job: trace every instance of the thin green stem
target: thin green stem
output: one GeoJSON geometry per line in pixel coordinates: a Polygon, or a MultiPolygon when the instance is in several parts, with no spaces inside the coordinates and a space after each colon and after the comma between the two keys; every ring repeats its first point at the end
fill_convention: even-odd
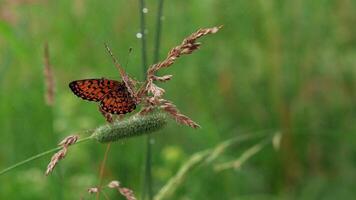
{"type": "MultiPolygon", "coordinates": [[[[230,147],[237,144],[247,141],[253,140],[262,137],[268,136],[267,139],[262,138],[263,143],[257,143],[260,145],[266,145],[266,142],[270,143],[271,138],[267,134],[266,136],[266,131],[261,131],[253,134],[252,132],[248,133],[240,134],[236,137],[225,141],[220,143],[212,148],[208,149],[195,153],[183,164],[175,175],[169,179],[167,183],[161,188],[154,198],[154,200],[173,199],[171,198],[174,193],[184,182],[189,177],[188,174],[192,172],[194,168],[195,168],[204,164],[211,164],[215,161],[230,147]]],[[[244,162],[258,151],[262,148],[254,146],[253,150],[248,150],[249,158],[243,152],[244,162]]]]}
{"type": "Polygon", "coordinates": [[[162,23],[163,11],[163,6],[164,0],[159,0],[158,5],[158,11],[156,21],[156,30],[155,39],[154,54],[153,63],[157,63],[159,59],[159,54],[161,38],[162,23]]]}
{"type": "Polygon", "coordinates": [[[146,32],[145,15],[146,11],[144,10],[148,9],[145,7],[145,1],[143,0],[139,0],[139,4],[140,22],[140,33],[142,34],[141,43],[142,60],[143,72],[144,78],[146,73],[147,67],[147,57],[146,32]]]}
{"type": "MultiPolygon", "coordinates": [[[[61,149],[62,147],[60,146],[46,151],[39,154],[33,156],[27,159],[17,163],[11,166],[0,171],[0,176],[5,174],[12,170],[21,166],[27,163],[35,160],[40,158],[57,151],[61,149]]],[[[84,138],[77,141],[75,144],[77,144],[81,143],[90,139],[92,139],[93,138],[89,136],[89,137],[84,138]]]]}
{"type": "MultiPolygon", "coordinates": [[[[108,143],[106,148],[103,160],[100,166],[99,175],[99,184],[98,188],[99,188],[101,188],[103,183],[104,172],[106,163],[108,156],[109,151],[110,149],[111,143],[112,142],[108,143]]],[[[99,190],[96,195],[96,199],[98,200],[100,196],[100,192],[101,190],[99,189],[99,190]]]]}
{"type": "MultiPolygon", "coordinates": [[[[50,55],[49,46],[48,42],[45,42],[44,47],[44,81],[45,90],[44,99],[46,103],[48,110],[49,110],[48,115],[49,124],[50,128],[49,130],[49,134],[53,139],[51,144],[55,145],[55,141],[59,140],[58,139],[58,134],[55,134],[54,125],[54,108],[55,96],[54,92],[55,90],[53,65],[52,67],[50,60],[50,55]]],[[[58,166],[57,169],[56,178],[52,180],[55,185],[56,188],[60,188],[57,190],[55,190],[55,194],[57,199],[63,199],[63,196],[64,192],[63,187],[59,187],[63,185],[63,174],[61,168],[61,166],[58,166]]]]}
{"type": "MultiPolygon", "coordinates": [[[[147,193],[148,200],[152,200],[153,198],[152,181],[152,146],[151,139],[152,141],[151,135],[148,135],[146,139],[146,151],[145,172],[144,185],[142,194],[142,198],[145,199],[147,193]],[[147,190],[146,192],[146,188],[147,186],[147,190]]],[[[158,5],[158,11],[156,21],[156,30],[154,48],[153,62],[155,63],[158,61],[159,57],[159,52],[161,36],[161,30],[162,24],[161,24],[163,9],[163,0],[159,0],[158,5]]],[[[141,31],[143,36],[142,39],[142,52],[144,77],[146,76],[147,64],[146,44],[145,35],[145,25],[144,8],[145,10],[144,0],[140,0],[141,25],[141,31]]]]}
{"type": "MultiPolygon", "coordinates": [[[[147,54],[146,39],[146,35],[145,31],[146,27],[145,20],[145,14],[147,9],[145,6],[145,1],[143,0],[139,0],[139,4],[140,22],[140,31],[142,36],[141,41],[142,64],[143,75],[144,79],[146,76],[147,64],[147,54]]],[[[144,177],[142,193],[142,199],[145,199],[146,195],[146,186],[149,194],[151,190],[151,148],[150,143],[149,145],[151,138],[149,134],[146,138],[146,153],[145,151],[146,156],[145,160],[144,177]]]]}
{"type": "MultiPolygon", "coordinates": [[[[151,200],[153,196],[152,187],[152,153],[151,136],[149,135],[147,135],[146,140],[146,155],[145,172],[145,182],[144,182],[147,187],[147,194],[149,200],[151,200]]],[[[145,197],[145,193],[144,192],[144,196],[142,197],[145,197]]],[[[146,189],[143,191],[146,192],[146,189]]],[[[146,198],[142,198],[144,199],[146,198]]]]}

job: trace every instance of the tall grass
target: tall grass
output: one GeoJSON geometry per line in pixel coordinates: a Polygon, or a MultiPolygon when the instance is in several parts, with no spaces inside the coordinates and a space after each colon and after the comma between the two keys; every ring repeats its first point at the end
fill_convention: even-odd
{"type": "MultiPolygon", "coordinates": [[[[195,131],[169,123],[161,137],[151,135],[154,142],[152,162],[153,190],[158,191],[194,152],[213,147],[219,141],[234,137],[246,130],[269,129],[287,131],[288,135],[282,142],[281,150],[277,153],[266,147],[238,171],[228,170],[212,175],[213,168],[206,167],[193,171],[188,180],[176,190],[172,198],[213,199],[251,198],[255,199],[282,198],[315,199],[319,198],[350,199],[355,196],[354,181],[356,174],[354,169],[355,135],[354,117],[355,103],[355,30],[353,25],[355,20],[355,4],[352,0],[328,1],[241,1],[215,0],[203,2],[196,1],[165,1],[164,25],[161,49],[164,53],[188,33],[197,28],[224,23],[224,30],[214,37],[207,39],[201,51],[177,62],[170,72],[178,77],[166,84],[167,93],[183,111],[201,124],[203,129],[195,131]],[[201,188],[210,193],[201,192],[201,188]]],[[[29,1],[25,3],[17,1],[1,1],[0,6],[0,142],[0,169],[54,146],[59,141],[48,133],[53,125],[54,133],[58,139],[79,130],[85,130],[102,125],[104,121],[94,105],[81,103],[71,95],[66,85],[79,77],[103,77],[117,78],[117,72],[102,47],[103,42],[108,42],[117,51],[116,55],[126,55],[128,47],[133,47],[132,61],[126,70],[139,80],[142,73],[140,48],[142,42],[134,37],[139,30],[138,2],[116,1],[64,1],[55,2],[29,1]],[[56,101],[53,111],[53,122],[44,101],[42,46],[45,40],[50,43],[51,62],[56,74],[56,101]]],[[[62,167],[63,178],[60,188],[51,183],[55,176],[47,178],[42,176],[49,159],[41,159],[0,177],[0,199],[47,199],[60,190],[64,191],[62,199],[77,199],[79,191],[97,183],[97,176],[93,174],[104,152],[100,145],[91,142],[72,147],[62,167]]],[[[112,145],[107,174],[110,178],[115,177],[135,191],[140,191],[141,168],[144,164],[142,141],[129,140],[112,145]]],[[[149,11],[147,15],[147,43],[149,53],[153,52],[154,28],[155,2],[147,1],[149,11]]],[[[237,157],[237,153],[255,144],[247,142],[228,151],[220,159],[225,162],[237,157]]]]}

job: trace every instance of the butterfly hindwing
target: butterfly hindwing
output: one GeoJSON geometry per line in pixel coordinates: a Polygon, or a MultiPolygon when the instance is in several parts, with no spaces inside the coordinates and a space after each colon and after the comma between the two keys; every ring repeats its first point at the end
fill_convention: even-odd
{"type": "Polygon", "coordinates": [[[106,95],[112,90],[120,86],[120,82],[114,80],[110,80],[102,78],[103,79],[88,79],[72,81],[69,85],[69,86],[75,95],[82,98],[82,99],[92,101],[101,101],[105,95],[106,95]]]}
{"type": "Polygon", "coordinates": [[[120,90],[113,90],[108,93],[102,100],[100,104],[102,110],[109,113],[114,114],[125,114],[133,111],[136,107],[136,103],[130,95],[126,88],[126,87],[122,88],[118,89],[120,90]]]}

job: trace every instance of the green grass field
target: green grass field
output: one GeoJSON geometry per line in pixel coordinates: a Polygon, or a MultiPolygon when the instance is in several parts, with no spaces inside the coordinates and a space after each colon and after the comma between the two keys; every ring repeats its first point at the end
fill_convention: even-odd
{"type": "MultiPolygon", "coordinates": [[[[247,134],[252,135],[282,133],[279,148],[273,148],[271,141],[247,160],[238,169],[230,168],[217,171],[217,166],[237,159],[253,146],[263,141],[265,137],[258,137],[231,146],[209,162],[203,162],[190,169],[169,199],[353,199],[356,194],[356,50],[356,2],[352,0],[304,0],[296,1],[266,0],[244,1],[239,0],[164,1],[160,55],[162,60],[171,48],[181,43],[184,38],[198,29],[220,25],[224,26],[219,32],[201,39],[202,46],[196,53],[179,58],[172,67],[162,70],[160,74],[173,74],[173,79],[166,83],[158,84],[166,90],[165,98],[174,102],[181,111],[203,127],[195,130],[170,120],[167,127],[152,135],[152,165],[153,193],[157,194],[188,160],[194,153],[213,148],[224,141],[247,134]]],[[[97,127],[106,124],[95,103],[83,101],[73,95],[68,86],[69,82],[80,79],[105,77],[119,80],[120,76],[104,46],[106,41],[129,74],[137,80],[144,81],[141,54],[141,40],[135,36],[140,30],[139,1],[123,1],[65,0],[57,1],[35,0],[0,0],[0,170],[29,157],[55,147],[59,141],[68,135],[97,127]],[[55,102],[53,107],[46,105],[43,69],[44,64],[43,47],[47,41],[49,45],[50,61],[54,71],[55,87],[55,102]],[[131,46],[133,50],[129,57],[128,50],[131,46]]],[[[99,168],[104,156],[106,146],[93,140],[70,147],[68,154],[50,176],[43,175],[51,155],[26,164],[0,176],[0,199],[95,199],[95,195],[88,194],[87,189],[99,184],[99,168]]],[[[122,185],[133,190],[138,199],[142,199],[144,175],[146,137],[136,137],[112,143],[104,175],[104,185],[111,180],[119,180],[122,185]]],[[[149,0],[145,2],[149,11],[146,15],[148,64],[153,63],[155,30],[158,1],[149,0]]],[[[110,199],[125,199],[118,193],[107,188],[106,193],[110,199]]]]}

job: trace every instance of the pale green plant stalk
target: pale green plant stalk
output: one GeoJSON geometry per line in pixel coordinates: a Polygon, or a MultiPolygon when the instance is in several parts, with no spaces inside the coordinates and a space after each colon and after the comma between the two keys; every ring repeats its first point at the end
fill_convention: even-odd
{"type": "MultiPolygon", "coordinates": [[[[145,175],[142,194],[142,198],[145,199],[146,191],[146,186],[147,188],[147,195],[149,200],[152,200],[153,196],[152,185],[152,145],[151,141],[152,139],[150,135],[147,135],[146,142],[146,154],[145,171],[145,175]]],[[[164,0],[159,0],[158,5],[158,10],[156,22],[156,26],[155,43],[153,55],[153,63],[154,63],[158,62],[159,58],[159,50],[160,46],[162,21],[163,5],[164,0]]],[[[142,44],[142,53],[144,77],[146,76],[147,64],[146,39],[145,33],[145,18],[144,13],[145,15],[144,8],[147,12],[147,8],[145,8],[145,3],[144,0],[140,0],[140,10],[141,22],[142,44]]]]}
{"type": "Polygon", "coordinates": [[[155,41],[154,52],[153,63],[157,63],[158,62],[160,57],[159,54],[160,50],[161,34],[162,28],[163,12],[163,8],[164,0],[159,0],[158,5],[158,11],[156,21],[156,26],[155,41]]]}
{"type": "MultiPolygon", "coordinates": [[[[150,134],[163,128],[167,123],[167,118],[165,114],[161,113],[152,113],[144,115],[134,115],[128,118],[121,121],[117,121],[111,124],[101,126],[93,130],[88,130],[81,133],[84,135],[92,134],[90,136],[80,139],[73,144],[73,145],[77,144],[91,140],[95,140],[101,143],[114,142],[120,140],[143,135],[150,134]]],[[[62,149],[62,145],[58,147],[54,148],[38,154],[31,157],[27,159],[13,165],[0,171],[0,176],[5,174],[17,168],[37,159],[41,158],[45,156],[53,153],[62,149]]]]}
{"type": "MultiPolygon", "coordinates": [[[[36,160],[45,156],[53,153],[61,149],[63,147],[57,147],[35,155],[27,159],[17,163],[11,166],[0,171],[0,176],[5,174],[15,169],[32,161],[36,160]]],[[[76,144],[77,144],[93,139],[90,136],[85,138],[84,138],[77,141],[76,144]]]]}
{"type": "MultiPolygon", "coordinates": [[[[55,134],[54,125],[54,115],[55,93],[55,82],[53,66],[51,65],[50,58],[50,51],[48,42],[45,42],[44,44],[43,51],[44,49],[43,61],[44,69],[43,67],[44,83],[44,92],[44,98],[48,111],[48,116],[47,116],[50,122],[49,134],[54,140],[52,141],[56,141],[58,138],[58,134],[55,134]]],[[[60,189],[56,190],[56,195],[58,199],[63,199],[63,188],[59,186],[63,185],[63,174],[61,173],[61,169],[59,169],[56,178],[51,180],[51,181],[60,189]]]]}
{"type": "MultiPolygon", "coordinates": [[[[99,171],[99,188],[101,188],[103,183],[104,172],[106,163],[108,157],[109,149],[110,151],[111,142],[107,144],[103,160],[101,163],[99,171]]],[[[99,189],[96,195],[96,199],[99,200],[100,196],[101,189],[100,191],[99,189]]],[[[105,195],[104,191],[103,194],[105,195]]]]}
{"type": "MultiPolygon", "coordinates": [[[[146,38],[146,34],[145,28],[146,30],[145,17],[145,13],[144,9],[148,10],[145,6],[145,1],[143,0],[139,0],[139,5],[140,25],[140,32],[142,36],[141,41],[141,53],[142,61],[143,77],[145,77],[148,63],[147,62],[146,38]]],[[[146,186],[149,194],[150,193],[151,187],[151,147],[150,143],[151,137],[147,135],[146,139],[145,158],[144,175],[142,191],[142,196],[141,194],[142,199],[145,199],[146,191],[146,186]]]]}
{"type": "Polygon", "coordinates": [[[267,138],[256,144],[251,147],[242,153],[240,157],[238,157],[238,159],[224,163],[218,164],[214,166],[214,170],[216,171],[220,171],[224,170],[231,169],[231,168],[236,170],[240,168],[247,160],[262,150],[265,146],[271,142],[271,138],[267,138]]]}
{"type": "MultiPolygon", "coordinates": [[[[159,192],[155,195],[154,200],[159,200],[170,199],[179,186],[185,181],[188,174],[193,171],[193,169],[204,164],[210,164],[218,158],[221,154],[225,152],[227,148],[247,140],[254,139],[261,136],[261,132],[260,134],[253,133],[255,134],[248,134],[242,135],[232,139],[222,142],[215,147],[211,149],[204,150],[194,154],[189,158],[187,162],[184,163],[178,171],[175,176],[174,176],[168,181],[166,185],[163,186],[159,192]]],[[[258,152],[269,143],[271,142],[270,134],[266,136],[268,137],[264,139],[263,138],[261,142],[245,151],[237,160],[240,160],[240,167],[250,158],[258,152]]]]}

